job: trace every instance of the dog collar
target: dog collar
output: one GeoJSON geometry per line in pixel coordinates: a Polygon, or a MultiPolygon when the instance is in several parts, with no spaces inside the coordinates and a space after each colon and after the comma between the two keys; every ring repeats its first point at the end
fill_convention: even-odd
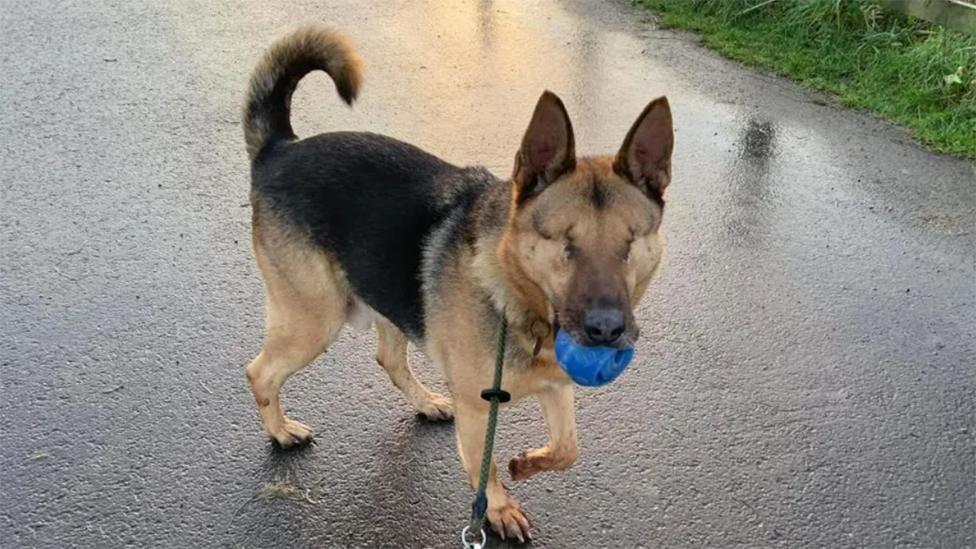
{"type": "Polygon", "coordinates": [[[537,357],[541,351],[545,339],[551,335],[553,330],[551,324],[541,319],[537,318],[530,323],[529,328],[529,332],[535,340],[532,356],[537,357]]]}

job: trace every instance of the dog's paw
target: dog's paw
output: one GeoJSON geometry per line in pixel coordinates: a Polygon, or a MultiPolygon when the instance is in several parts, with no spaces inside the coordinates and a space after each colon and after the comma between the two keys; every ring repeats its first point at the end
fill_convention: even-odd
{"type": "Polygon", "coordinates": [[[511,479],[517,481],[526,479],[543,470],[537,464],[536,460],[529,456],[529,452],[523,452],[509,460],[508,466],[511,479]]]}
{"type": "Polygon", "coordinates": [[[512,479],[516,481],[526,479],[540,472],[547,471],[564,470],[568,468],[576,461],[576,451],[565,451],[561,452],[555,451],[548,447],[523,452],[510,460],[508,468],[512,479]]]}
{"type": "Polygon", "coordinates": [[[486,516],[491,527],[502,539],[517,538],[521,543],[531,539],[531,524],[526,514],[517,501],[510,497],[507,497],[505,504],[500,507],[488,509],[486,516]]]}
{"type": "Polygon", "coordinates": [[[311,441],[313,434],[312,428],[302,423],[286,417],[279,427],[275,429],[266,429],[267,433],[272,440],[281,447],[286,448],[304,445],[311,441]]]}
{"type": "Polygon", "coordinates": [[[442,421],[452,419],[454,414],[453,407],[453,401],[448,397],[434,393],[431,393],[428,397],[420,401],[415,404],[417,411],[427,419],[434,421],[442,421]]]}

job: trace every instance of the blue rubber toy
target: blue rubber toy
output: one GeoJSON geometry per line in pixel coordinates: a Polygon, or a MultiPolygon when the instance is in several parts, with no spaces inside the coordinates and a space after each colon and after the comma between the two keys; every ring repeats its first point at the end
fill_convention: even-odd
{"type": "Polygon", "coordinates": [[[634,355],[634,348],[589,347],[578,344],[561,329],[557,331],[555,342],[555,352],[557,360],[561,367],[575,383],[585,386],[600,386],[608,384],[618,377],[628,366],[634,355]]]}

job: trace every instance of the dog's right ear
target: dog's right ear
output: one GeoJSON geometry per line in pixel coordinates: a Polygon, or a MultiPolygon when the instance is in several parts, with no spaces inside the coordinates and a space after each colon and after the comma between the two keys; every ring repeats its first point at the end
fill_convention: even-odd
{"type": "Polygon", "coordinates": [[[671,158],[674,142],[674,136],[671,111],[667,98],[662,96],[650,102],[629,130],[613,164],[614,172],[631,182],[651,197],[660,200],[671,179],[671,158]]]}
{"type": "Polygon", "coordinates": [[[538,100],[531,120],[516,158],[513,178],[516,202],[521,203],[530,198],[537,195],[548,185],[565,173],[574,170],[576,161],[573,128],[563,103],[556,95],[549,91],[545,91],[538,100]]]}

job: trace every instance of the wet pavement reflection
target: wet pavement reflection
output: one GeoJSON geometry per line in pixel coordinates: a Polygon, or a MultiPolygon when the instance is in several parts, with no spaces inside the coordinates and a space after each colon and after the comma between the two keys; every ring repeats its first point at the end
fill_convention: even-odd
{"type": "MultiPolygon", "coordinates": [[[[453,427],[418,421],[373,361],[374,335],[347,331],[327,354],[287,385],[284,398],[291,414],[316,428],[319,442],[302,452],[274,452],[263,439],[242,370],[261,342],[263,296],[249,247],[248,173],[239,124],[239,105],[251,66],[269,42],[300,23],[327,22],[348,33],[368,64],[363,95],[352,110],[340,104],[326,76],[310,75],[294,96],[294,124],[299,135],[338,129],[370,130],[404,139],[459,164],[481,164],[506,177],[536,99],[545,88],[561,94],[572,117],[581,154],[612,153],[648,100],[667,94],[675,114],[676,146],[664,225],[669,244],[667,265],[638,311],[643,333],[633,367],[612,387],[578,393],[581,460],[572,470],[510,485],[536,522],[534,547],[964,547],[976,545],[976,463],[971,459],[976,413],[976,284],[976,172],[969,162],[934,155],[912,144],[904,132],[860,113],[841,110],[781,79],[741,68],[699,48],[692,36],[660,29],[632,3],[540,0],[212,2],[110,2],[7,5],[1,30],[0,145],[4,150],[2,229],[0,411],[0,535],[10,547],[454,547],[471,502],[454,449],[453,427]]],[[[528,402],[504,414],[496,455],[499,461],[545,441],[538,405],[528,402]]],[[[437,370],[416,352],[413,360],[422,379],[443,390],[437,370]]]]}

